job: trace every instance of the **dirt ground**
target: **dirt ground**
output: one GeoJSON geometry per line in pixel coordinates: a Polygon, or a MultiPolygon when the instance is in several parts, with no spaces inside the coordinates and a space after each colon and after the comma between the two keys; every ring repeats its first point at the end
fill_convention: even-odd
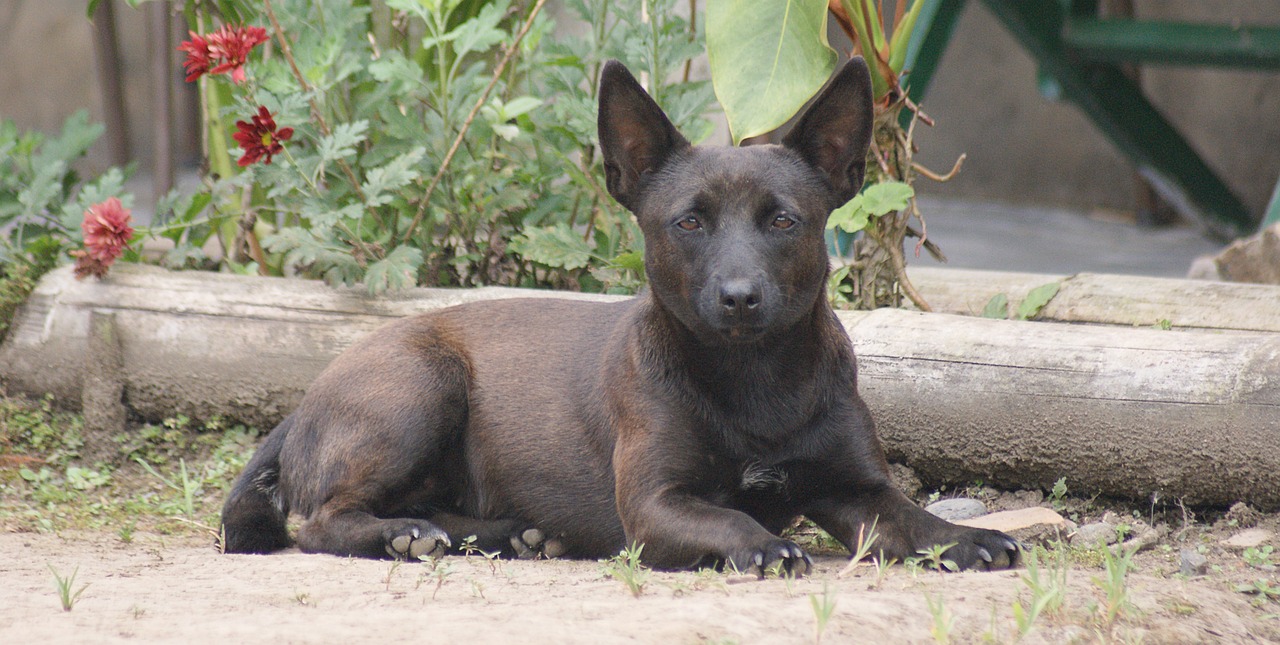
{"type": "MultiPolygon", "coordinates": [[[[816,616],[824,600],[835,603],[820,640],[829,643],[1017,642],[1013,603],[1030,598],[1023,571],[948,574],[894,566],[877,582],[877,569],[868,563],[839,578],[847,559],[833,555],[816,557],[816,573],[800,580],[766,579],[711,572],[651,572],[639,597],[603,573],[604,563],[577,561],[490,561],[480,556],[450,556],[436,564],[357,560],[289,551],[267,556],[219,555],[204,537],[134,533],[127,544],[114,532],[0,533],[0,642],[66,642],[383,643],[432,641],[446,643],[804,643],[817,641],[816,616]],[[51,567],[64,577],[76,571],[73,590],[88,585],[69,613],[62,610],[51,567]],[[936,629],[935,614],[952,620],[949,631],[936,629]]],[[[1021,642],[1280,643],[1280,602],[1249,603],[1254,597],[1234,590],[1231,570],[1192,579],[1175,575],[1178,560],[1154,550],[1137,560],[1125,586],[1129,604],[1109,628],[1098,615],[1105,597],[1097,580],[1104,572],[1074,565],[1069,571],[1065,606],[1056,616],[1041,616],[1021,642]]]]}

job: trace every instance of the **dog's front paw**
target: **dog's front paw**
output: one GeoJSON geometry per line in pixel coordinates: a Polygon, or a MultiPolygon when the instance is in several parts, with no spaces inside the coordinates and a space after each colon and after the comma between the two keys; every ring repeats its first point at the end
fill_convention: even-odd
{"type": "Polygon", "coordinates": [[[761,544],[737,550],[728,554],[725,565],[742,573],[754,572],[762,579],[766,573],[801,576],[808,573],[812,565],[811,559],[798,545],[791,541],[779,538],[773,538],[761,544]]]}
{"type": "Polygon", "coordinates": [[[1006,534],[995,530],[957,527],[959,530],[944,542],[954,544],[942,554],[942,558],[955,564],[958,569],[994,570],[1007,569],[1016,566],[1019,560],[1020,548],[1017,542],[1006,534]]]}
{"type": "Polygon", "coordinates": [[[405,520],[396,522],[382,531],[386,552],[395,559],[419,560],[443,555],[445,550],[451,543],[445,532],[429,522],[417,520],[405,520]]]}
{"type": "Polygon", "coordinates": [[[564,554],[567,550],[563,540],[557,537],[548,537],[538,528],[529,528],[513,535],[509,539],[511,545],[519,559],[535,559],[539,557],[556,558],[564,554]]]}

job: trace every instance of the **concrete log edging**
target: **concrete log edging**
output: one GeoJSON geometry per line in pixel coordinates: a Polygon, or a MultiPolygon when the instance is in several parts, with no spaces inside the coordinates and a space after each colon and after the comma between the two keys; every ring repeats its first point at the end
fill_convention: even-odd
{"type": "MultiPolygon", "coordinates": [[[[1149,328],[992,320],[947,314],[882,310],[838,314],[854,339],[859,362],[861,392],[873,412],[888,454],[913,466],[927,483],[966,482],[979,478],[1008,486],[1047,487],[1063,475],[1074,492],[1224,505],[1243,500],[1264,509],[1280,508],[1280,334],[1255,331],[1163,331],[1149,328]]],[[[103,361],[93,359],[91,325],[95,312],[112,314],[119,345],[123,402],[133,416],[153,421],[179,413],[202,419],[217,415],[265,428],[274,425],[296,405],[307,385],[332,357],[368,331],[393,318],[473,300],[522,296],[605,300],[617,297],[497,288],[465,290],[415,289],[373,299],[358,289],[334,289],[315,282],[163,270],[153,267],[120,264],[103,281],[75,281],[67,267],[47,274],[21,311],[0,351],[0,381],[9,391],[52,395],[74,407],[84,398],[87,368],[100,380],[103,361]]]]}

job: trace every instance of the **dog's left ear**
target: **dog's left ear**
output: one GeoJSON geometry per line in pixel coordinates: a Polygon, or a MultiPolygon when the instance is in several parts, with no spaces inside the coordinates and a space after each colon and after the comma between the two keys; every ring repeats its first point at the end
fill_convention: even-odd
{"type": "Polygon", "coordinates": [[[825,175],[841,204],[856,196],[864,181],[866,153],[871,141],[874,115],[872,101],[872,87],[868,69],[862,57],[855,57],[846,64],[815,100],[783,140],[785,146],[799,153],[807,162],[825,175]]]}
{"type": "Polygon", "coordinates": [[[646,173],[654,172],[675,152],[689,147],[689,143],[676,129],[657,104],[644,90],[622,63],[612,59],[605,64],[601,77],[599,95],[598,133],[601,147],[608,191],[620,204],[634,212],[641,182],[646,173]]]}

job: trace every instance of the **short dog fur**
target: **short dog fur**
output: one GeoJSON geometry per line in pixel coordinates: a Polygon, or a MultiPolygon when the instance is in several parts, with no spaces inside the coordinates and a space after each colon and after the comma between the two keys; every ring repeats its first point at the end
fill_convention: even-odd
{"type": "Polygon", "coordinates": [[[599,133],[609,193],[636,216],[644,233],[648,288],[632,300],[608,304],[536,299],[479,302],[419,315],[389,324],[341,354],[313,383],[297,410],[270,434],[236,484],[222,512],[227,552],[270,552],[290,545],[284,522],[290,511],[304,516],[296,541],[303,551],[356,556],[414,558],[469,547],[516,556],[604,557],[636,541],[649,565],[666,568],[723,565],[761,573],[774,567],[803,574],[811,563],[799,545],[778,535],[803,515],[850,548],[874,520],[884,557],[903,559],[935,544],[951,544],[944,556],[962,567],[997,568],[1013,565],[1018,547],[1003,533],[952,525],[920,509],[894,487],[868,409],[857,394],[853,346],[824,296],[828,262],[823,235],[827,215],[861,188],[872,125],[871,89],[866,65],[854,58],[837,74],[780,144],[729,148],[691,147],[620,62],[606,64],[600,83],[599,133]]]}

